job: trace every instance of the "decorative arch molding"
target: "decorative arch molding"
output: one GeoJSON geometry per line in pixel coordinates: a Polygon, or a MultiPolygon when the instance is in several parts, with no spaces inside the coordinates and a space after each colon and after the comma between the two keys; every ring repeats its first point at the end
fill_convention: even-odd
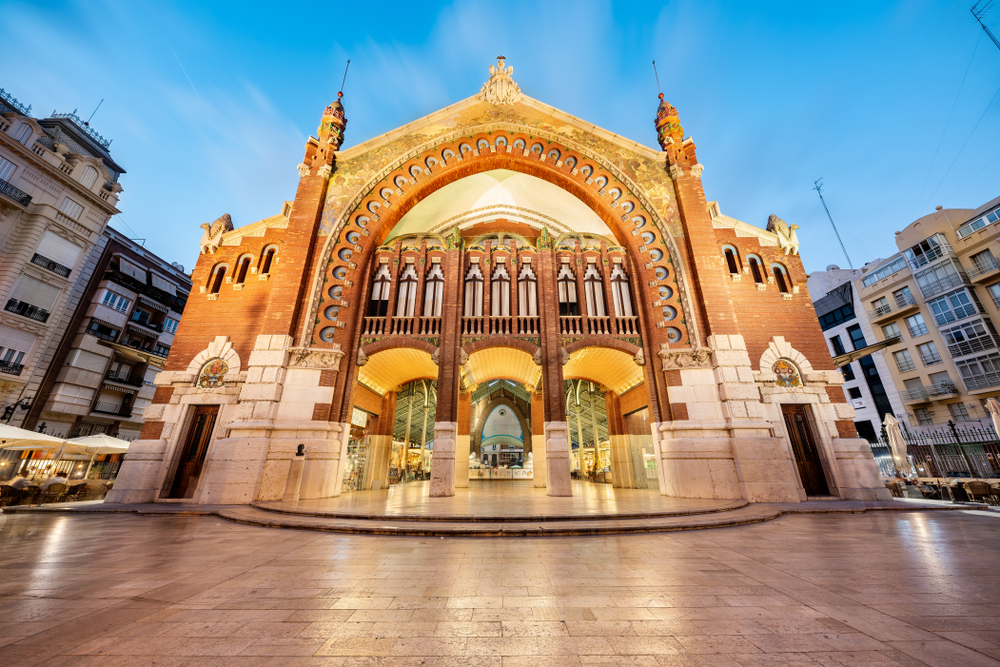
{"type": "Polygon", "coordinates": [[[540,347],[522,339],[503,337],[491,336],[465,344],[462,348],[467,355],[471,355],[476,352],[492,348],[514,348],[533,356],[540,350],[540,347]]]}
{"type": "Polygon", "coordinates": [[[209,360],[219,358],[226,362],[228,367],[227,374],[235,375],[241,373],[241,358],[229,340],[228,336],[217,336],[207,347],[192,358],[186,370],[187,373],[197,375],[209,360]]]}
{"type": "Polygon", "coordinates": [[[465,158],[454,156],[457,165],[447,165],[442,172],[438,160],[429,173],[424,158],[429,154],[441,155],[443,149],[458,140],[503,131],[514,135],[527,134],[561,146],[564,152],[574,151],[582,158],[574,164],[589,161],[617,180],[628,196],[644,209],[641,213],[648,216],[666,248],[689,340],[700,340],[692,304],[691,292],[681,254],[667,224],[643,189],[609,160],[591,149],[565,137],[545,130],[524,127],[513,123],[494,123],[458,130],[436,138],[408,151],[373,175],[344,206],[330,230],[316,264],[321,270],[314,274],[307,316],[302,320],[301,341],[313,344],[320,327],[315,324],[325,297],[323,292],[334,249],[351,218],[360,212],[376,219],[366,227],[377,242],[363,251],[364,261],[353,263],[363,271],[374,252],[398,220],[418,202],[435,191],[466,176],[498,168],[506,168],[542,178],[575,196],[592,209],[612,230],[618,242],[638,258],[642,239],[624,226],[630,215],[615,207],[621,198],[596,206],[580,196],[593,181],[596,174],[591,167],[589,173],[561,161],[545,161],[546,153],[505,151],[495,159],[468,158],[468,165],[460,163],[465,158]],[[381,199],[379,193],[397,171],[406,167],[410,161],[419,172],[406,179],[408,185],[417,185],[418,175],[421,180],[415,193],[407,193],[398,186],[395,201],[381,199]],[[370,207],[376,200],[389,209],[389,215],[380,220],[370,207]]]}
{"type": "Polygon", "coordinates": [[[642,347],[622,340],[611,338],[590,337],[578,340],[571,343],[564,348],[568,354],[572,354],[578,350],[589,347],[599,347],[613,349],[624,352],[633,356],[642,350],[642,347]]]}
{"type": "Polygon", "coordinates": [[[438,347],[426,341],[414,338],[406,337],[392,337],[379,340],[360,347],[361,352],[366,356],[371,356],[379,352],[399,348],[410,348],[423,351],[433,356],[438,351],[438,347]]]}
{"type": "Polygon", "coordinates": [[[758,365],[758,370],[754,372],[755,380],[762,383],[773,384],[779,379],[772,369],[775,363],[781,359],[786,359],[794,363],[798,368],[804,382],[824,382],[841,384],[842,377],[839,382],[829,374],[841,375],[835,371],[814,371],[811,362],[781,336],[773,336],[770,341],[767,348],[760,357],[758,365]]]}

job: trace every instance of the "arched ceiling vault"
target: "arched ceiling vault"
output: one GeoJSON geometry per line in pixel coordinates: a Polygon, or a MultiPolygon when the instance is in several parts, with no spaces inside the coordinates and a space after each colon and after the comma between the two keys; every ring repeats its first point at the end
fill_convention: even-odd
{"type": "Polygon", "coordinates": [[[425,351],[412,348],[395,348],[375,353],[369,357],[367,363],[359,369],[358,382],[382,395],[411,380],[427,378],[437,378],[438,370],[430,355],[425,351]]]}
{"type": "Polygon", "coordinates": [[[529,387],[536,387],[542,373],[540,367],[535,364],[531,356],[526,352],[514,348],[502,347],[495,347],[477,351],[471,354],[467,363],[463,368],[462,375],[467,387],[475,386],[490,380],[501,379],[507,379],[524,384],[529,387]]]}
{"type": "Polygon", "coordinates": [[[643,382],[643,371],[629,354],[615,349],[599,347],[586,347],[572,353],[569,362],[563,367],[563,374],[565,379],[584,379],[597,382],[607,387],[619,395],[643,382]]]}

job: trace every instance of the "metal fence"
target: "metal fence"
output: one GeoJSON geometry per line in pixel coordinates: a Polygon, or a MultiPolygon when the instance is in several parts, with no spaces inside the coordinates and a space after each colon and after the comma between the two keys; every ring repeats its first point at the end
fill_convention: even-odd
{"type": "MultiPolygon", "coordinates": [[[[993,429],[976,427],[962,428],[949,421],[947,429],[914,433],[906,430],[902,431],[910,460],[920,477],[979,478],[1000,478],[1000,441],[993,429]]],[[[887,437],[883,431],[878,441],[872,444],[873,453],[883,475],[892,476],[896,471],[887,437]]]]}

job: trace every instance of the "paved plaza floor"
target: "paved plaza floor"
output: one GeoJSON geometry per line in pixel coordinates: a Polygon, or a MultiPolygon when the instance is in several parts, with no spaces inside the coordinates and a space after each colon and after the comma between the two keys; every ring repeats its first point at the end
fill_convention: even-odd
{"type": "Polygon", "coordinates": [[[975,510],[946,512],[877,512],[853,515],[793,515],[754,525],[687,532],[613,536],[473,539],[344,535],[239,525],[213,516],[139,516],[124,514],[0,514],[0,665],[66,664],[75,667],[141,665],[468,665],[472,666],[553,665],[921,665],[970,667],[1000,664],[1000,512],[975,510]]]}

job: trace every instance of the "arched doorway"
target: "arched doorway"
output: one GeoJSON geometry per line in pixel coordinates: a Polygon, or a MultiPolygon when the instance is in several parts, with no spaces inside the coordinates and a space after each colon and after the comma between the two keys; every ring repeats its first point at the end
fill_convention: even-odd
{"type": "Polygon", "coordinates": [[[535,460],[532,444],[531,392],[520,382],[504,379],[487,381],[480,385],[471,393],[470,430],[469,479],[480,481],[533,480],[535,475],[535,460]]]}

